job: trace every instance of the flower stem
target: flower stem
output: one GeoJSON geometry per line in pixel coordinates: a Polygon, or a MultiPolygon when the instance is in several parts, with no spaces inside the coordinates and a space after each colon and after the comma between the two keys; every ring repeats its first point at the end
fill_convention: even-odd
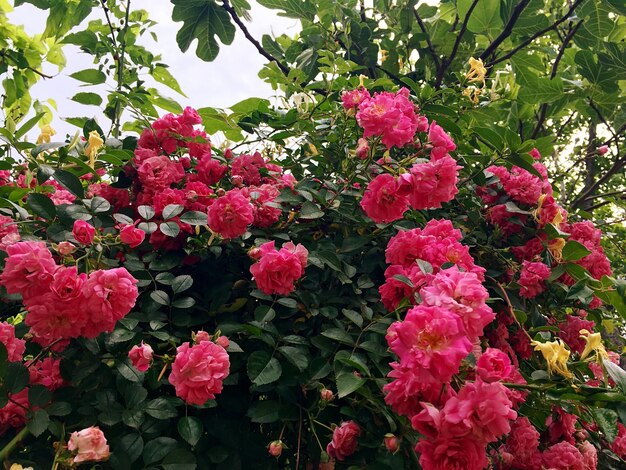
{"type": "Polygon", "coordinates": [[[29,432],[27,427],[25,427],[20,431],[19,431],[11,441],[5,446],[0,450],[0,462],[3,462],[8,459],[9,456],[16,446],[27,436],[29,432]]]}

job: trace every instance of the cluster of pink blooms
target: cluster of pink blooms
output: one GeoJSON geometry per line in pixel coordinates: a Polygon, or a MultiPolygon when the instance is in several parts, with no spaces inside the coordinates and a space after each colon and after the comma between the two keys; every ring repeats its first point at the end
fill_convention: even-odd
{"type": "Polygon", "coordinates": [[[415,105],[410,101],[408,89],[403,88],[396,93],[382,92],[370,96],[367,90],[361,88],[343,93],[342,97],[345,109],[357,108],[356,120],[364,130],[363,138],[358,141],[357,156],[365,159],[369,151],[368,137],[377,136],[387,148],[402,147],[411,144],[418,148],[423,147],[430,150],[430,157],[428,161],[418,160],[407,170],[399,167],[397,176],[387,173],[379,174],[370,181],[360,205],[368,216],[377,223],[388,223],[400,219],[409,207],[416,210],[440,208],[442,203],[452,200],[458,192],[457,186],[459,166],[448,153],[455,150],[456,146],[450,136],[434,121],[429,124],[426,117],[416,114],[415,105]],[[428,134],[423,144],[415,139],[418,132],[428,134]]]}
{"type": "Polygon", "coordinates": [[[44,242],[22,241],[9,246],[6,250],[8,254],[4,270],[0,276],[0,282],[9,294],[20,294],[27,311],[25,322],[29,327],[35,341],[45,346],[61,341],[60,346],[67,343],[67,339],[81,337],[94,338],[103,332],[112,332],[116,322],[128,314],[134,305],[138,295],[137,282],[124,267],[106,270],[96,270],[87,275],[78,273],[76,266],[57,265],[44,242]]]}
{"type": "MultiPolygon", "coordinates": [[[[282,188],[294,186],[296,180],[289,174],[284,174],[281,167],[270,162],[259,153],[236,156],[228,149],[222,158],[213,156],[209,136],[203,131],[195,128],[203,121],[195,110],[189,107],[179,116],[169,114],[155,121],[151,128],[145,129],[139,140],[132,167],[126,168],[134,182],[128,203],[134,207],[149,205],[155,209],[157,223],[162,217],[163,209],[170,204],[182,205],[186,210],[208,213],[208,227],[226,240],[242,236],[250,226],[269,227],[278,221],[282,211],[276,200],[282,188]],[[228,177],[233,188],[229,190],[215,189],[216,185],[225,182],[228,177]]],[[[178,237],[168,237],[158,229],[150,235],[150,242],[155,248],[179,249],[192,232],[192,227],[181,221],[179,216],[168,219],[178,224],[180,230],[178,237]]],[[[100,188],[92,193],[108,198],[100,188]]]]}
{"type": "MultiPolygon", "coordinates": [[[[27,166],[19,166],[17,175],[13,176],[10,170],[0,170],[0,186],[15,186],[21,188],[28,188],[32,189],[36,187],[38,183],[37,178],[27,172],[27,166]]],[[[41,184],[45,191],[43,192],[56,206],[64,204],[72,204],[77,198],[62,186],[55,180],[51,178],[41,184]]],[[[2,241],[2,236],[0,236],[0,244],[2,241]]],[[[3,224],[0,219],[0,226],[3,224]]],[[[0,234],[2,229],[0,227],[0,234]]]]}
{"type": "Polygon", "coordinates": [[[69,451],[75,454],[73,462],[79,464],[85,462],[93,462],[104,461],[108,459],[110,455],[109,447],[103,432],[97,427],[91,427],[79,431],[73,432],[70,436],[67,447],[69,451]]]}
{"type": "Polygon", "coordinates": [[[295,245],[291,242],[285,243],[279,251],[275,247],[275,241],[265,243],[258,248],[255,248],[250,251],[250,256],[258,261],[250,267],[250,271],[259,289],[264,293],[270,295],[274,294],[287,295],[291,293],[295,288],[295,282],[303,276],[307,262],[308,252],[306,248],[300,244],[295,245]]]}
{"type": "Polygon", "coordinates": [[[196,334],[197,344],[191,346],[187,342],[178,347],[175,360],[172,364],[172,370],[169,376],[169,381],[175,388],[176,395],[189,404],[203,405],[210,399],[214,399],[216,394],[222,393],[223,385],[223,380],[229,375],[230,365],[229,355],[225,349],[228,345],[228,341],[224,342],[225,337],[220,337],[214,342],[210,340],[208,334],[196,334]]]}

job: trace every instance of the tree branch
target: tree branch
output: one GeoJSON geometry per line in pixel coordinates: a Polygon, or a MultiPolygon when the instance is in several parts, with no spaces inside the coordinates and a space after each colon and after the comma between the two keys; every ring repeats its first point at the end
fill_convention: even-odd
{"type": "Polygon", "coordinates": [[[519,17],[530,1],[531,0],[520,0],[518,4],[515,7],[511,16],[509,20],[502,31],[487,47],[479,57],[484,60],[492,54],[499,46],[502,42],[510,36],[515,25],[519,17]]]}
{"type": "MultiPolygon", "coordinates": [[[[561,59],[568,44],[576,33],[579,28],[582,24],[582,19],[576,25],[570,28],[561,45],[551,69],[550,80],[553,80],[556,76],[561,59]]],[[[548,103],[544,103],[541,105],[539,118],[536,126],[531,134],[532,139],[536,138],[544,123],[547,116],[548,103]]]]}
{"type": "Polygon", "coordinates": [[[457,36],[451,53],[448,58],[443,58],[442,61],[441,66],[438,71],[435,84],[435,88],[439,89],[441,85],[447,68],[453,61],[458,51],[459,46],[466,31],[469,20],[473,11],[477,5],[479,0],[473,0],[472,4],[471,4],[465,17],[458,35],[457,36]]]}
{"type": "Polygon", "coordinates": [[[421,30],[426,36],[426,40],[429,51],[435,63],[436,68],[438,72],[441,65],[438,56],[434,47],[431,41],[430,36],[427,30],[423,21],[419,15],[416,8],[414,8],[413,11],[415,17],[421,30]]]}
{"type": "Polygon", "coordinates": [[[232,6],[230,5],[229,0],[223,0],[223,7],[229,14],[235,23],[237,24],[244,35],[254,46],[260,54],[270,61],[276,63],[285,76],[289,75],[290,69],[273,56],[252,36],[247,28],[243,23],[232,6]]]}
{"type": "Polygon", "coordinates": [[[528,39],[521,44],[510,51],[504,55],[490,62],[486,67],[490,67],[508,59],[514,55],[520,50],[524,48],[529,44],[539,37],[550,31],[555,29],[562,23],[567,20],[571,16],[574,11],[584,0],[576,0],[571,6],[568,10],[566,14],[554,23],[548,27],[541,30],[533,35],[528,39]]]}

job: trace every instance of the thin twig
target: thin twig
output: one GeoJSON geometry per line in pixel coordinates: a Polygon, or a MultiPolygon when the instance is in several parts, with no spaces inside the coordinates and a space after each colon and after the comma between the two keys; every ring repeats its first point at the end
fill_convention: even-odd
{"type": "Polygon", "coordinates": [[[229,14],[233,20],[238,26],[248,40],[250,42],[254,45],[258,52],[271,62],[275,62],[284,74],[286,77],[289,73],[290,69],[279,61],[276,57],[272,56],[268,51],[264,49],[262,45],[252,36],[247,28],[243,23],[232,6],[230,5],[229,0],[223,0],[223,7],[229,14]]]}
{"type": "Polygon", "coordinates": [[[427,30],[423,21],[419,15],[416,8],[414,8],[413,11],[415,17],[422,32],[425,33],[427,46],[435,64],[437,71],[438,71],[441,65],[434,46],[431,41],[430,36],[427,30]]]}
{"type": "Polygon", "coordinates": [[[502,42],[510,36],[515,25],[519,17],[530,1],[531,0],[520,0],[514,9],[509,20],[502,31],[487,47],[479,57],[484,60],[492,54],[499,46],[502,42]]]}
{"type": "Polygon", "coordinates": [[[582,0],[576,0],[570,7],[565,15],[559,19],[554,23],[548,27],[541,30],[533,35],[528,39],[521,44],[502,56],[491,61],[486,67],[490,67],[508,59],[514,55],[520,50],[524,48],[529,44],[539,37],[552,30],[556,29],[558,26],[569,18],[577,7],[584,1],[582,0]]]}

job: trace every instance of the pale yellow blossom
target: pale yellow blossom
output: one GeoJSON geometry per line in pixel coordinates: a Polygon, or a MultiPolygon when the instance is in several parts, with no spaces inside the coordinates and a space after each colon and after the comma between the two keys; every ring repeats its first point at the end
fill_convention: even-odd
{"type": "Polygon", "coordinates": [[[554,240],[550,241],[548,245],[548,249],[550,253],[557,262],[562,262],[562,251],[566,243],[565,239],[561,238],[555,238],[554,240]]]}
{"type": "Polygon", "coordinates": [[[97,154],[99,150],[103,146],[104,142],[96,130],[94,130],[89,133],[88,146],[86,150],[86,153],[89,158],[89,166],[94,169],[95,166],[95,161],[97,154]]]}
{"type": "Polygon", "coordinates": [[[51,140],[51,136],[55,135],[57,133],[56,132],[50,125],[46,124],[41,129],[40,134],[37,139],[36,144],[49,143],[51,140]]]}
{"type": "Polygon", "coordinates": [[[586,342],[585,348],[581,354],[580,359],[583,360],[593,352],[595,352],[596,356],[596,361],[600,364],[602,364],[602,360],[609,358],[608,354],[602,342],[601,333],[592,333],[585,329],[581,329],[579,333],[586,342]]]}
{"type": "Polygon", "coordinates": [[[10,470],[33,470],[33,467],[23,467],[22,465],[14,463],[14,465],[13,463],[9,469],[10,470]]]}
{"type": "Polygon", "coordinates": [[[540,351],[547,363],[548,373],[556,372],[564,377],[569,379],[573,378],[573,374],[568,370],[567,363],[571,353],[565,346],[561,339],[557,339],[556,341],[541,343],[542,342],[532,341],[531,343],[535,348],[535,350],[540,351]]]}
{"type": "Polygon", "coordinates": [[[482,59],[477,59],[470,57],[469,61],[470,69],[465,76],[470,82],[481,82],[484,87],[485,82],[485,78],[487,70],[484,66],[482,59]]]}

